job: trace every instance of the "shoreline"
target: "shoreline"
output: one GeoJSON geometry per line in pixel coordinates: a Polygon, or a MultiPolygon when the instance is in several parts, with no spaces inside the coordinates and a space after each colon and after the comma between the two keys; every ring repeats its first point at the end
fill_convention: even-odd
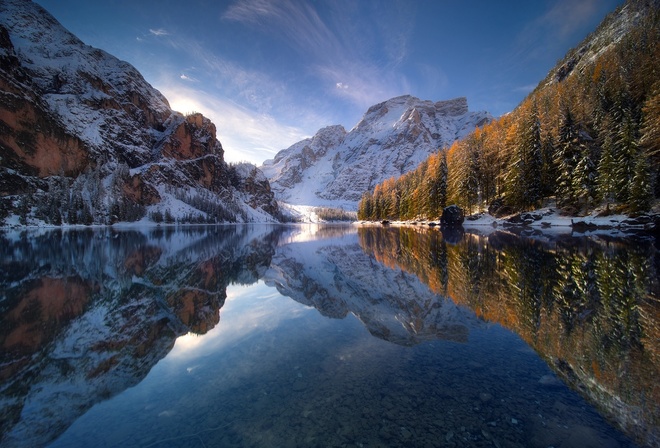
{"type": "MultiPolygon", "coordinates": [[[[498,231],[509,231],[513,233],[534,235],[551,234],[608,235],[618,237],[636,235],[640,234],[658,237],[660,232],[660,213],[652,212],[633,217],[625,214],[613,214],[606,216],[600,216],[600,211],[595,211],[588,215],[582,216],[561,215],[555,207],[549,206],[528,212],[523,212],[501,217],[496,217],[486,212],[477,213],[466,217],[460,227],[466,231],[473,230],[477,233],[485,235],[498,231]]],[[[388,221],[386,225],[401,226],[417,226],[442,227],[441,220],[418,219],[420,220],[388,221]]],[[[363,225],[383,225],[381,221],[359,221],[363,225]]]]}

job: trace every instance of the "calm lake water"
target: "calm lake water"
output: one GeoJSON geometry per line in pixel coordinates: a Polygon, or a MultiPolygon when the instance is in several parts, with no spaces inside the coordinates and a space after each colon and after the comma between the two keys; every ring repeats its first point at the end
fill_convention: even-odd
{"type": "Polygon", "coordinates": [[[657,446],[660,442],[660,345],[659,256],[653,240],[538,235],[532,239],[500,231],[481,236],[467,233],[445,234],[429,227],[291,226],[254,225],[172,229],[48,231],[0,234],[0,447],[300,447],[608,447],[657,446]]]}

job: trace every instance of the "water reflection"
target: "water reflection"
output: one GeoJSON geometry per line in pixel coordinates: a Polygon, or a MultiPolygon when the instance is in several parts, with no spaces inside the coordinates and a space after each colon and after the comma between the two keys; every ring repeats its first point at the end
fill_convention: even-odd
{"type": "Polygon", "coordinates": [[[629,433],[651,445],[660,444],[660,387],[657,380],[660,376],[660,295],[657,266],[660,259],[652,241],[634,242],[596,238],[563,236],[554,240],[521,238],[506,232],[493,232],[489,236],[467,235],[455,244],[447,244],[440,232],[417,228],[360,229],[360,242],[363,248],[384,264],[398,267],[414,274],[435,291],[449,295],[457,304],[465,304],[479,316],[513,330],[535,349],[568,384],[590,398],[601,410],[629,433]]]}
{"type": "Polygon", "coordinates": [[[3,444],[10,446],[40,446],[55,437],[90,407],[140,382],[155,364],[170,351],[177,337],[188,332],[204,334],[219,323],[219,311],[225,300],[226,286],[231,283],[252,283],[260,277],[269,265],[281,228],[217,227],[195,229],[116,232],[112,230],[56,231],[33,234],[5,234],[0,242],[1,277],[0,282],[0,368],[2,415],[0,426],[3,444]]]}
{"type": "Polygon", "coordinates": [[[658,332],[656,254],[652,247],[587,240],[536,242],[497,232],[487,237],[459,234],[446,241],[438,230],[320,226],[229,226],[139,231],[94,230],[2,235],[0,248],[0,446],[59,446],[585,446],[632,446],[630,441],[603,422],[602,418],[558,380],[546,364],[639,440],[652,444],[658,441],[658,332]],[[490,321],[515,330],[528,344],[490,321]]]}
{"type": "Polygon", "coordinates": [[[280,293],[301,303],[316,308],[322,315],[332,318],[343,318],[350,313],[361,320],[371,334],[381,339],[401,345],[410,346],[426,340],[444,339],[460,342],[467,341],[469,329],[483,324],[473,313],[450,300],[439,296],[422,284],[415,275],[398,269],[389,269],[363,251],[353,234],[346,234],[343,238],[319,239],[301,244],[289,244],[278,249],[264,278],[266,284],[275,286],[280,293]]]}

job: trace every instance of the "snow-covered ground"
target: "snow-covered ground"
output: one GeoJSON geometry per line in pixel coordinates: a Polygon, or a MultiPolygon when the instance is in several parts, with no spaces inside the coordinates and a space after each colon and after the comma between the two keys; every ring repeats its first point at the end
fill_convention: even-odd
{"type": "MultiPolygon", "coordinates": [[[[625,214],[611,214],[604,216],[604,208],[597,208],[589,214],[584,216],[569,216],[561,214],[554,202],[548,202],[546,206],[537,210],[510,215],[497,218],[487,212],[482,212],[467,216],[463,224],[464,229],[480,234],[486,235],[498,230],[515,229],[527,229],[549,235],[577,233],[588,235],[593,234],[607,234],[613,236],[626,236],[630,231],[639,230],[650,230],[653,224],[649,214],[651,222],[645,223],[644,217],[633,218],[625,214]]],[[[390,225],[422,225],[439,226],[441,221],[416,220],[418,221],[392,221],[390,225]]],[[[655,206],[651,213],[657,216],[660,206],[655,206]]]]}
{"type": "Polygon", "coordinates": [[[338,210],[343,210],[349,213],[355,213],[353,205],[346,203],[334,201],[331,204],[322,206],[314,205],[298,205],[280,202],[278,204],[281,212],[289,217],[292,221],[302,223],[319,223],[326,222],[318,213],[320,208],[330,208],[338,210]]]}

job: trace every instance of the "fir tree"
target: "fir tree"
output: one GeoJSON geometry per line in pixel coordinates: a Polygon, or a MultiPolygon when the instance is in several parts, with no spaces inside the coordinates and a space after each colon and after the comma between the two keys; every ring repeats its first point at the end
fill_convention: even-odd
{"type": "Polygon", "coordinates": [[[372,198],[372,193],[368,192],[363,193],[362,197],[358,205],[358,219],[363,220],[372,220],[376,218],[371,214],[373,213],[372,198]]]}
{"type": "Polygon", "coordinates": [[[635,163],[634,174],[630,188],[630,196],[629,201],[630,207],[633,212],[644,212],[650,210],[654,197],[654,190],[652,173],[649,158],[645,152],[640,152],[635,163]]]}
{"type": "Polygon", "coordinates": [[[646,101],[643,107],[643,117],[640,140],[640,144],[647,155],[651,169],[651,176],[655,186],[654,191],[654,196],[660,196],[660,80],[653,88],[652,93],[646,101]]]}
{"type": "Polygon", "coordinates": [[[542,159],[541,178],[541,197],[544,198],[551,196],[555,193],[555,186],[557,182],[557,170],[554,157],[555,151],[555,144],[552,135],[548,134],[546,138],[542,139],[541,154],[542,159]]]}
{"type": "Polygon", "coordinates": [[[429,204],[428,211],[428,218],[434,218],[440,216],[441,212],[445,208],[447,199],[447,180],[448,172],[446,150],[441,150],[438,154],[439,160],[435,167],[435,172],[429,174],[429,178],[428,182],[429,186],[428,200],[429,204]]]}
{"type": "Polygon", "coordinates": [[[580,158],[576,166],[572,180],[572,188],[575,197],[579,205],[585,205],[588,209],[593,203],[597,196],[597,157],[594,146],[586,135],[582,133],[582,138],[580,138],[580,147],[581,151],[580,158]]]}
{"type": "Polygon", "coordinates": [[[639,150],[637,142],[637,127],[632,116],[630,109],[624,109],[622,120],[618,128],[615,144],[616,151],[615,158],[615,166],[614,177],[617,199],[622,202],[627,203],[631,197],[631,187],[635,171],[635,166],[639,150]]]}
{"type": "Polygon", "coordinates": [[[607,135],[604,140],[601,147],[601,156],[598,167],[598,176],[597,187],[599,195],[607,204],[611,203],[614,199],[616,190],[615,179],[615,163],[613,151],[613,145],[611,137],[607,135]]]}
{"type": "Polygon", "coordinates": [[[540,123],[536,106],[532,106],[530,111],[523,112],[523,119],[514,143],[513,152],[514,156],[507,184],[511,204],[519,208],[527,208],[537,203],[542,198],[542,157],[540,123]]]}
{"type": "Polygon", "coordinates": [[[557,197],[559,205],[577,205],[577,195],[574,188],[573,175],[581,157],[582,151],[578,126],[575,122],[572,113],[567,107],[563,112],[560,123],[556,161],[558,168],[557,197]]]}

